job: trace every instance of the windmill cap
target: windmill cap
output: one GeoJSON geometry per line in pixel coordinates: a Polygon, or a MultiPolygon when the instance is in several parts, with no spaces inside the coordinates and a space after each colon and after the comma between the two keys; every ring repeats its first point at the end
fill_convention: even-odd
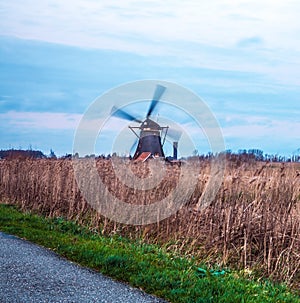
{"type": "Polygon", "coordinates": [[[147,129],[148,128],[152,130],[160,130],[161,128],[159,124],[148,118],[149,119],[147,119],[141,124],[141,128],[143,129],[147,129]]]}

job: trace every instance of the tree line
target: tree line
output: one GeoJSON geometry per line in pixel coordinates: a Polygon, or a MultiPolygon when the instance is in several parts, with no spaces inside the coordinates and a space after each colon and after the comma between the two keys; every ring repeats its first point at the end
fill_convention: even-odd
{"type": "MultiPolygon", "coordinates": [[[[247,162],[252,161],[280,162],[300,162],[300,150],[296,153],[290,156],[284,156],[275,154],[268,154],[259,149],[241,149],[236,152],[229,150],[227,150],[221,154],[225,154],[227,159],[234,161],[243,161],[247,162]]],[[[67,154],[63,156],[57,157],[54,151],[51,148],[49,155],[45,155],[42,151],[29,149],[28,150],[16,149],[10,149],[6,150],[0,150],[0,159],[43,159],[47,158],[54,159],[60,158],[61,159],[72,159],[72,154],[67,154]]],[[[189,158],[209,159],[217,156],[212,153],[203,154],[199,155],[195,150],[189,158]]],[[[111,154],[113,155],[108,154],[108,155],[101,154],[101,155],[87,155],[84,157],[92,157],[104,159],[109,159],[112,157],[119,157],[116,153],[111,154]]],[[[78,157],[76,154],[73,156],[78,157]]]]}

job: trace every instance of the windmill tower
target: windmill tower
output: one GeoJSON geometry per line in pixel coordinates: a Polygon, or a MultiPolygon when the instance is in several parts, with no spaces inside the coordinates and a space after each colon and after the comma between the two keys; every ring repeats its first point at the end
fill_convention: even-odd
{"type": "Polygon", "coordinates": [[[163,147],[169,128],[168,126],[161,126],[150,118],[166,88],[160,85],[157,85],[151,102],[144,121],[142,121],[128,113],[123,110],[119,109],[115,107],[112,108],[112,115],[120,118],[136,122],[141,124],[138,126],[128,126],[138,138],[138,143],[133,158],[134,160],[138,159],[143,156],[148,158],[151,156],[157,158],[165,157],[163,147]]]}
{"type": "Polygon", "coordinates": [[[130,129],[135,133],[139,140],[133,159],[137,159],[141,155],[144,153],[150,153],[151,156],[156,157],[165,157],[163,150],[163,146],[165,139],[167,133],[168,127],[161,127],[160,125],[149,118],[148,118],[138,127],[129,126],[130,129]],[[139,136],[136,130],[138,129],[140,131],[139,136]],[[162,140],[162,134],[163,136],[163,143],[162,140]]]}

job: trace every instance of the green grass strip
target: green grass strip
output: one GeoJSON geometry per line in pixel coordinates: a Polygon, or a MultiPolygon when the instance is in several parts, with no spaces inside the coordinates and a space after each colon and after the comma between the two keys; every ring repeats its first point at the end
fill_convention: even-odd
{"type": "Polygon", "coordinates": [[[118,236],[112,237],[105,237],[91,232],[86,228],[79,226],[73,222],[60,218],[50,219],[27,213],[23,213],[12,206],[0,204],[0,230],[7,233],[13,234],[51,249],[70,260],[91,268],[119,280],[124,281],[135,287],[142,288],[147,292],[158,296],[172,302],[206,303],[211,302],[216,303],[245,302],[249,303],[280,302],[300,303],[300,297],[283,285],[275,285],[267,281],[254,281],[245,279],[236,272],[220,270],[212,271],[190,260],[173,255],[167,252],[162,248],[155,245],[143,244],[138,241],[132,241],[118,236]]]}

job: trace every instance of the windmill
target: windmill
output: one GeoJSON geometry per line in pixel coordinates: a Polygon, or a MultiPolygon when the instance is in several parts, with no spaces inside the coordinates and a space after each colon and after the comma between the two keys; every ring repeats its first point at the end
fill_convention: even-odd
{"type": "MultiPolygon", "coordinates": [[[[159,158],[163,158],[165,157],[163,149],[167,134],[170,137],[177,137],[179,138],[178,131],[169,132],[169,126],[161,126],[156,122],[151,119],[151,116],[166,88],[161,85],[157,85],[151,102],[147,112],[145,120],[141,120],[125,111],[114,106],[111,112],[112,116],[139,123],[141,124],[138,126],[128,126],[137,137],[138,143],[133,157],[134,161],[138,159],[145,160],[150,157],[159,158]]],[[[177,142],[175,142],[176,150],[177,155],[177,142]]]]}

